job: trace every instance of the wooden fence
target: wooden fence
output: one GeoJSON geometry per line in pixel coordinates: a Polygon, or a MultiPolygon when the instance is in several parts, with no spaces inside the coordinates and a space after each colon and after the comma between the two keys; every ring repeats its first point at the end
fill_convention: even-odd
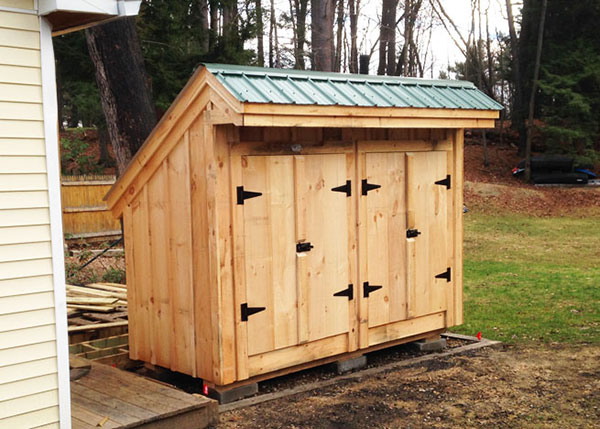
{"type": "Polygon", "coordinates": [[[97,238],[121,235],[120,221],[114,219],[103,199],[115,181],[115,176],[63,176],[61,189],[62,195],[63,217],[63,224],[64,234],[67,239],[80,238],[97,238]]]}

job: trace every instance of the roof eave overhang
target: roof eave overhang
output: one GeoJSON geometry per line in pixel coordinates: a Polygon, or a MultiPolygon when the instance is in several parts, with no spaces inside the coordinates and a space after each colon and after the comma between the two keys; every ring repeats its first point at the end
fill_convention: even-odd
{"type": "Polygon", "coordinates": [[[495,119],[499,117],[499,110],[428,108],[411,108],[358,106],[320,105],[286,105],[270,103],[243,103],[243,125],[248,126],[289,126],[312,127],[331,127],[333,123],[337,127],[368,128],[493,128],[495,119]]]}
{"type": "Polygon", "coordinates": [[[242,104],[221,85],[216,78],[204,68],[199,68],[188,82],[131,161],[126,169],[104,198],[109,208],[115,217],[121,217],[126,203],[136,195],[155,170],[158,164],[157,160],[167,155],[174,144],[178,139],[177,135],[181,133],[196,117],[195,111],[208,102],[212,103],[213,108],[209,111],[204,110],[204,120],[210,124],[231,124],[239,126],[243,125],[242,113],[242,104]]]}
{"type": "Polygon", "coordinates": [[[53,29],[53,35],[55,36],[87,28],[94,25],[125,17],[138,15],[141,4],[141,0],[88,0],[84,1],[78,0],[40,0],[38,12],[40,16],[44,16],[52,25],[53,29]]]}

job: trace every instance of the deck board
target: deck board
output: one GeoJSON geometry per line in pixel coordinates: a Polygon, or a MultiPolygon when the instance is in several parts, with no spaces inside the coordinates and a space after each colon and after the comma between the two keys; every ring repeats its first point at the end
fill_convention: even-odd
{"type": "Polygon", "coordinates": [[[207,398],[191,395],[176,389],[132,373],[100,364],[93,363],[90,372],[82,378],[71,382],[72,412],[72,429],[88,429],[97,425],[107,418],[102,427],[106,429],[115,428],[169,428],[176,424],[180,429],[205,427],[216,422],[218,411],[216,402],[207,398]]]}

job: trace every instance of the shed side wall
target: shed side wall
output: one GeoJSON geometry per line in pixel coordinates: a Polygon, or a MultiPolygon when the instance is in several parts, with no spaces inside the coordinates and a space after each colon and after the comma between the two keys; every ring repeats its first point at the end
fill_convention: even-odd
{"type": "MultiPolygon", "coordinates": [[[[49,203],[43,116],[39,18],[35,14],[0,11],[0,419],[5,427],[32,427],[44,425],[58,426],[59,419],[56,339],[49,203]]],[[[0,6],[18,9],[33,9],[33,1],[0,0],[0,6]]]]}
{"type": "MultiPolygon", "coordinates": [[[[235,377],[235,360],[224,369],[220,344],[223,340],[217,329],[223,302],[219,287],[222,281],[227,281],[219,267],[220,255],[231,260],[230,242],[221,242],[219,238],[216,195],[217,171],[214,142],[215,128],[206,121],[204,112],[213,108],[208,87],[186,112],[195,112],[195,117],[182,116],[183,123],[173,129],[162,146],[171,148],[166,155],[158,153],[147,162],[145,169],[151,168],[155,171],[124,210],[128,280],[131,357],[217,383],[225,376],[230,383],[235,377]]],[[[226,354],[234,359],[234,345],[231,339],[230,350],[226,354]]]]}

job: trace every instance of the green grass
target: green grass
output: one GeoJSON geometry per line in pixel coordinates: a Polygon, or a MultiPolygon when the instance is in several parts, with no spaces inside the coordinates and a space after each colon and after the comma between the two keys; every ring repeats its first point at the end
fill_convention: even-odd
{"type": "Polygon", "coordinates": [[[558,217],[541,219],[519,215],[488,215],[472,212],[465,215],[464,308],[464,325],[452,329],[457,332],[473,335],[480,331],[484,337],[509,342],[522,342],[529,341],[579,343],[583,342],[600,343],[600,221],[597,217],[581,218],[558,217]]]}

